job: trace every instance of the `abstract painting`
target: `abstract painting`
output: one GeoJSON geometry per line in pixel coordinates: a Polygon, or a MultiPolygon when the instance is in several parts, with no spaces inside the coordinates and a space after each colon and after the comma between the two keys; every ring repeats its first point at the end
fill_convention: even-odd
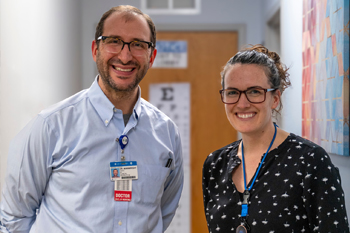
{"type": "Polygon", "coordinates": [[[316,143],[324,148],[327,152],[347,156],[349,156],[349,0],[303,0],[303,32],[302,55],[303,62],[302,85],[302,136],[316,143]]]}

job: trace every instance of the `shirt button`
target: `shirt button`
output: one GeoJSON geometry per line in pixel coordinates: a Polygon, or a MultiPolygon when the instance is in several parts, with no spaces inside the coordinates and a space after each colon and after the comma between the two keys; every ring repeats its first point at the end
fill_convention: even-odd
{"type": "Polygon", "coordinates": [[[117,112],[117,109],[115,108],[112,110],[115,112],[117,112]]]}
{"type": "Polygon", "coordinates": [[[118,223],[121,227],[122,223],[120,220],[118,223]]]}
{"type": "Polygon", "coordinates": [[[105,120],[105,122],[107,125],[109,121],[107,120],[105,120]]]}

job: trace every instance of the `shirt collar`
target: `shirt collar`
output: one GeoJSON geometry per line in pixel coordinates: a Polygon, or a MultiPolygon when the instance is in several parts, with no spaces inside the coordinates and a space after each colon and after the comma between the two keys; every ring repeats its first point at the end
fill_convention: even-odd
{"type": "MultiPolygon", "coordinates": [[[[109,123],[113,117],[114,113],[114,106],[103,92],[98,83],[98,80],[99,76],[97,75],[89,90],[88,91],[88,95],[91,103],[103,122],[107,127],[109,123]]],[[[141,88],[139,87],[138,86],[139,90],[138,95],[138,99],[133,109],[133,116],[137,122],[141,113],[141,88]]]]}
{"type": "Polygon", "coordinates": [[[138,121],[139,117],[141,113],[141,89],[139,85],[138,87],[138,99],[135,105],[133,110],[133,114],[134,116],[136,121],[138,121]]]}

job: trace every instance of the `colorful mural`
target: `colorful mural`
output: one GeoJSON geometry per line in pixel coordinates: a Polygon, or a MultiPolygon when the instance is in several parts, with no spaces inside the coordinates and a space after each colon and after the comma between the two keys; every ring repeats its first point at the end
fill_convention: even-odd
{"type": "Polygon", "coordinates": [[[302,109],[302,136],[322,146],[328,152],[342,155],[349,156],[349,0],[303,0],[303,58],[302,109]]]}

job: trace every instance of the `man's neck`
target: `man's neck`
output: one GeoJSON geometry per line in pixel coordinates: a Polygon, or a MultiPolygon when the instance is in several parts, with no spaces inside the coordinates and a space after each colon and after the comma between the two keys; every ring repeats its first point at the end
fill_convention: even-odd
{"type": "Polygon", "coordinates": [[[126,92],[122,91],[116,91],[111,88],[107,88],[99,77],[98,82],[99,86],[106,96],[116,108],[122,110],[123,114],[131,114],[136,103],[138,98],[138,87],[131,91],[126,92]]]}

